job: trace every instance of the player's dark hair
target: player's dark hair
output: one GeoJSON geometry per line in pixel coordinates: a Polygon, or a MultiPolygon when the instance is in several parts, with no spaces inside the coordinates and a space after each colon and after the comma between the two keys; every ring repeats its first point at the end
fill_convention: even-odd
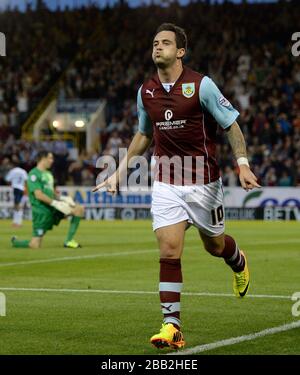
{"type": "Polygon", "coordinates": [[[36,157],[36,161],[38,162],[42,159],[48,156],[51,152],[46,150],[42,150],[38,152],[36,157]]]}
{"type": "Polygon", "coordinates": [[[172,23],[162,23],[157,29],[155,35],[156,36],[159,32],[164,31],[171,31],[175,33],[175,37],[176,43],[177,48],[184,48],[187,52],[187,36],[184,29],[172,23]]]}

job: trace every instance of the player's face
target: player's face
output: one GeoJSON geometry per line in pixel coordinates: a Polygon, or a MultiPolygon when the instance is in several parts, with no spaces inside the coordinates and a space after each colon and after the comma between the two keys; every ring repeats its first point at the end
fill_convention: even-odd
{"type": "Polygon", "coordinates": [[[161,31],[154,37],[153,44],[152,58],[157,67],[162,68],[166,68],[173,65],[177,59],[182,57],[184,54],[184,49],[182,48],[178,49],[176,44],[175,33],[171,31],[161,31]]]}
{"type": "Polygon", "coordinates": [[[54,158],[52,153],[48,153],[47,157],[45,159],[44,158],[45,162],[46,169],[50,169],[52,167],[54,160],[54,158]]]}

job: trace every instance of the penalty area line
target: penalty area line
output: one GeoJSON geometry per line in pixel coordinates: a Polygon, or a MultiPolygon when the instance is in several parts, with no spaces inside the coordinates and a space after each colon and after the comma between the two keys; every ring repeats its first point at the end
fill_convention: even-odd
{"type": "Polygon", "coordinates": [[[287,331],[294,329],[300,328],[300,320],[289,323],[281,325],[276,327],[268,328],[264,330],[250,334],[237,337],[234,337],[227,339],[207,344],[197,346],[183,350],[166,354],[167,355],[189,355],[196,354],[207,351],[222,347],[229,346],[247,341],[251,341],[261,337],[264,337],[270,335],[287,331]]]}

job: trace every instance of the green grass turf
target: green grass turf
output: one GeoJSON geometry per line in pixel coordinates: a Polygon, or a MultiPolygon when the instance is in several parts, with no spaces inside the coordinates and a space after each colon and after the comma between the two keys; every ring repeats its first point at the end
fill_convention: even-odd
{"type": "MultiPolygon", "coordinates": [[[[157,288],[159,267],[157,246],[150,221],[117,222],[82,222],[76,238],[84,247],[80,249],[64,249],[62,245],[68,226],[67,220],[45,236],[42,250],[12,249],[9,240],[14,231],[20,238],[30,238],[31,223],[26,221],[21,229],[13,230],[9,221],[1,221],[0,248],[0,287],[31,288],[83,289],[87,292],[55,291],[3,291],[7,299],[7,317],[0,317],[0,354],[148,354],[167,353],[167,350],[158,351],[149,344],[150,336],[158,332],[161,324],[161,314],[157,288]],[[72,260],[68,259],[42,263],[5,265],[4,264],[88,255],[95,257],[72,260]],[[147,291],[155,294],[136,294],[120,293],[117,291],[147,291]],[[94,293],[93,290],[108,290],[117,292],[94,293]]],[[[253,333],[300,319],[292,316],[291,310],[293,302],[289,299],[261,298],[246,297],[243,301],[229,296],[196,296],[182,295],[182,308],[183,333],[187,342],[186,348],[253,333]]],[[[250,294],[291,295],[296,291],[300,292],[300,230],[298,222],[258,222],[227,222],[227,232],[234,236],[248,256],[251,278],[250,294]]],[[[183,260],[184,292],[232,293],[232,273],[222,259],[214,258],[204,251],[196,230],[192,228],[187,231],[183,260]]],[[[300,354],[300,328],[208,351],[201,354],[300,354]]]]}

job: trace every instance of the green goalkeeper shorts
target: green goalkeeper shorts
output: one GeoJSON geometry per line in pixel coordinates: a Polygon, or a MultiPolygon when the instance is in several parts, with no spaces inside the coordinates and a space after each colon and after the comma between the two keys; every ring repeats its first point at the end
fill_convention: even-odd
{"type": "Polygon", "coordinates": [[[55,209],[52,210],[48,212],[32,212],[33,237],[41,237],[48,231],[52,229],[54,225],[58,225],[63,218],[64,218],[64,214],[59,211],[55,209]]]}

